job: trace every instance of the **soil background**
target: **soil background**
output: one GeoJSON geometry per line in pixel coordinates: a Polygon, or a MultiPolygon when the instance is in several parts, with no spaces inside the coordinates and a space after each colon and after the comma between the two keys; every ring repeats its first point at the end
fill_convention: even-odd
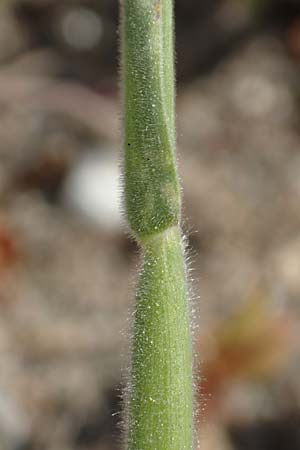
{"type": "MultiPolygon", "coordinates": [[[[0,417],[0,450],[121,450],[122,409],[121,394],[128,364],[128,340],[136,272],[139,265],[139,251],[127,229],[122,211],[120,170],[121,146],[120,95],[118,89],[118,1],[2,0],[0,7],[0,417]]],[[[196,426],[199,431],[199,450],[296,450],[300,448],[300,24],[300,3],[290,0],[179,0],[175,1],[176,25],[178,156],[184,197],[183,226],[186,239],[194,321],[195,385],[197,399],[196,426]]]]}

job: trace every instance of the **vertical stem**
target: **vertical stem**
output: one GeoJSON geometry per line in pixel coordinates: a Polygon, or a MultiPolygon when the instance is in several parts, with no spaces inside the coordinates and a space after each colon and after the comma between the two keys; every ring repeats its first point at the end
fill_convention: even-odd
{"type": "Polygon", "coordinates": [[[178,228],[174,227],[150,238],[144,247],[144,264],[140,277],[137,295],[132,352],[131,384],[129,404],[129,450],[190,450],[192,446],[192,387],[191,348],[189,330],[189,320],[186,299],[185,271],[182,255],[182,248],[178,228]]]}
{"type": "Polygon", "coordinates": [[[131,368],[129,377],[127,450],[189,450],[193,449],[192,372],[192,357],[184,255],[180,227],[180,207],[181,203],[175,156],[174,67],[173,56],[173,2],[169,0],[123,0],[122,17],[122,79],[124,110],[124,163],[125,203],[128,222],[141,247],[143,256],[143,267],[139,278],[133,327],[131,368]]]}

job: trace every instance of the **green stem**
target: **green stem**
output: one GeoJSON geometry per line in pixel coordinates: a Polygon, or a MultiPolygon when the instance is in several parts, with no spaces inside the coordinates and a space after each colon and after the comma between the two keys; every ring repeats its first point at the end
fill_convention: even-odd
{"type": "Polygon", "coordinates": [[[139,279],[133,328],[132,352],[128,399],[128,450],[189,450],[193,449],[192,356],[184,256],[180,227],[180,207],[181,203],[175,156],[174,67],[173,58],[173,5],[171,0],[123,0],[122,16],[122,73],[124,104],[124,138],[125,156],[124,161],[125,203],[128,222],[142,249],[143,257],[143,267],[139,279]]]}
{"type": "Polygon", "coordinates": [[[182,248],[178,228],[174,227],[150,238],[144,249],[144,263],[138,286],[132,350],[131,388],[129,426],[129,450],[190,450],[192,446],[192,386],[191,349],[189,329],[189,317],[187,309],[186,296],[185,270],[182,257],[182,248]]]}
{"type": "Polygon", "coordinates": [[[124,0],[123,17],[123,75],[124,97],[125,145],[125,196],[128,219],[132,229],[140,238],[165,229],[178,223],[180,212],[180,199],[174,152],[175,148],[173,50],[172,0],[124,0]]]}

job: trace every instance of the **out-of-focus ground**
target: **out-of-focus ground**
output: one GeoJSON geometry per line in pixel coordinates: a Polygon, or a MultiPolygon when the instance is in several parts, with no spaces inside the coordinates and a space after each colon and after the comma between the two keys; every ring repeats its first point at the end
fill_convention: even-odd
{"type": "MultiPolygon", "coordinates": [[[[2,0],[0,6],[0,199],[0,450],[120,450],[120,391],[127,365],[128,321],[139,251],[128,236],[120,211],[119,165],[121,144],[117,57],[117,1],[2,0]]],[[[184,225],[190,262],[193,298],[198,404],[197,420],[201,450],[296,450],[300,448],[300,140],[300,5],[294,1],[217,0],[197,1],[177,0],[176,5],[177,28],[178,116],[178,156],[184,192],[184,225]]]]}

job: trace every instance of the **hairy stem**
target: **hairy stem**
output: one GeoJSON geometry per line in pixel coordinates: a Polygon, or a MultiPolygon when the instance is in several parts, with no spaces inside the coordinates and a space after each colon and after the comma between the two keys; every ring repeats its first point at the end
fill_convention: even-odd
{"type": "Polygon", "coordinates": [[[189,450],[193,449],[192,372],[192,357],[184,255],[180,227],[180,207],[181,203],[175,156],[174,72],[173,53],[173,5],[171,0],[123,0],[122,17],[122,78],[124,109],[124,152],[125,203],[128,222],[142,249],[143,267],[139,278],[133,327],[132,352],[128,399],[128,431],[127,444],[128,450],[189,450]]]}

